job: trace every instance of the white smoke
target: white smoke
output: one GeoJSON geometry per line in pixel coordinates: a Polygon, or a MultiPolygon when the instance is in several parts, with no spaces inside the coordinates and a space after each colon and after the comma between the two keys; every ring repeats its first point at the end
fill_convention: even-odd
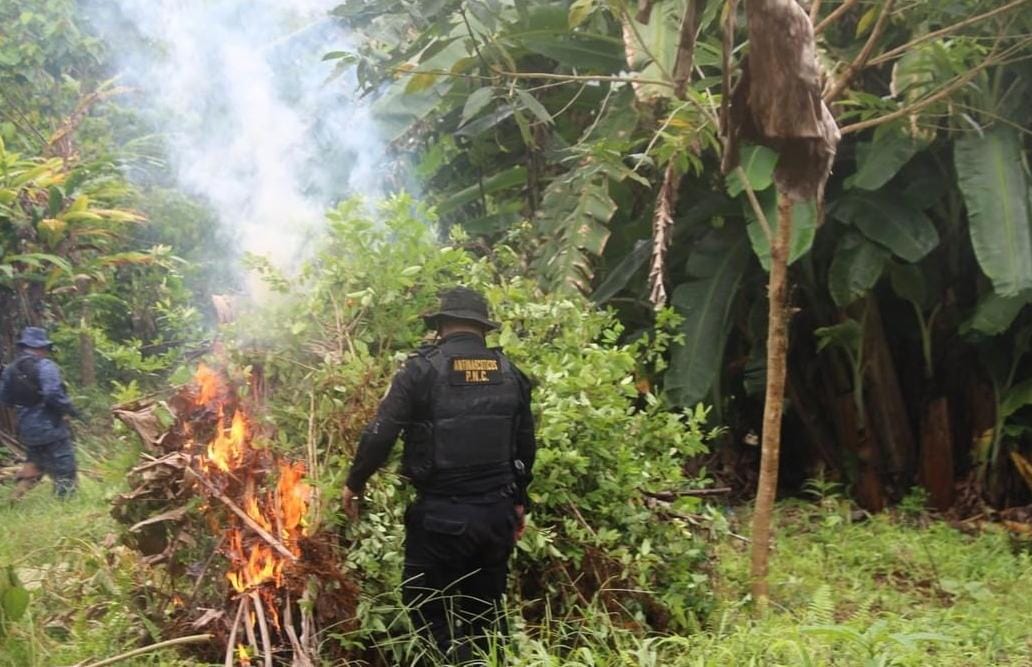
{"type": "Polygon", "coordinates": [[[266,256],[282,269],[292,267],[317,235],[324,211],[350,192],[373,196],[380,194],[384,149],[366,106],[357,102],[353,74],[328,82],[334,65],[321,59],[326,52],[348,48],[348,34],[327,14],[340,0],[102,0],[95,6],[94,21],[120,66],[123,82],[140,91],[140,107],[160,119],[158,130],[165,136],[176,177],[183,188],[208,200],[240,250],[266,256]]]}

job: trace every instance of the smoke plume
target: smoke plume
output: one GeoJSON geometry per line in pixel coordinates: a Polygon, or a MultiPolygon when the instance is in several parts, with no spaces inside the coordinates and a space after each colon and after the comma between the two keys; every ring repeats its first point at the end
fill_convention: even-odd
{"type": "Polygon", "coordinates": [[[334,64],[321,61],[326,52],[348,48],[348,34],[327,14],[340,0],[109,0],[95,3],[94,22],[120,66],[122,81],[136,89],[141,112],[152,119],[165,140],[175,176],[181,188],[207,199],[241,251],[264,255],[282,268],[291,268],[316,236],[325,210],[350,192],[377,196],[382,178],[377,169],[385,153],[367,108],[356,101],[354,81],[347,76],[328,82],[334,64]]]}

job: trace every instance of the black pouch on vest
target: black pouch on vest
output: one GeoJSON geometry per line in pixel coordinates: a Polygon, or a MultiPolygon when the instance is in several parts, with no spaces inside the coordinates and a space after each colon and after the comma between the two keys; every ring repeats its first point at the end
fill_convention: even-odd
{"type": "Polygon", "coordinates": [[[432,424],[425,422],[415,422],[406,427],[404,435],[404,447],[402,459],[402,474],[415,482],[427,481],[434,472],[434,455],[433,448],[434,440],[432,424]]]}
{"type": "Polygon", "coordinates": [[[27,407],[37,406],[42,400],[38,368],[38,360],[30,357],[26,357],[18,361],[14,366],[9,389],[13,403],[18,406],[27,407]]]}

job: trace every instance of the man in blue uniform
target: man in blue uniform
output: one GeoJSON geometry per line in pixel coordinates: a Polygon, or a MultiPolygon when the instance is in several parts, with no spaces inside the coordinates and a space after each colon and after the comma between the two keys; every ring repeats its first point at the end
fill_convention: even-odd
{"type": "Polygon", "coordinates": [[[508,560],[523,529],[527,494],[536,449],[529,380],[499,350],[486,347],[485,334],[499,325],[490,320],[486,301],[479,293],[461,286],[442,293],[440,310],[424,317],[425,324],[439,334],[437,343],[412,354],[394,378],[373,422],[365,429],[343,493],[344,510],[350,517],[357,518],[357,500],[370,476],[382,466],[399,434],[404,436],[403,472],[419,491],[417,500],[407,509],[403,597],[417,628],[430,638],[450,664],[462,664],[491,649],[493,632],[503,639],[507,632],[502,606],[508,572],[508,560]]]}
{"type": "Polygon", "coordinates": [[[28,463],[20,473],[15,498],[20,497],[45,474],[53,479],[56,494],[63,498],[73,493],[77,483],[77,469],[71,434],[65,417],[78,415],[66,392],[59,368],[48,356],[53,345],[42,328],[26,327],[17,343],[19,352],[15,360],[5,368],[0,378],[0,403],[15,407],[18,418],[18,437],[26,451],[28,463]]]}

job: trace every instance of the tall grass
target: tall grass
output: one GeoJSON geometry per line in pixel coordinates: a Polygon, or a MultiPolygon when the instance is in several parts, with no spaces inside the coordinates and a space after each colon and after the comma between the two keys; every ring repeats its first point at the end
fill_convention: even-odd
{"type": "MultiPolygon", "coordinates": [[[[691,667],[792,665],[1015,666],[1032,664],[1032,558],[1028,548],[994,525],[968,535],[940,521],[885,514],[854,523],[846,501],[827,497],[818,504],[784,503],[778,508],[778,539],[772,562],[772,607],[765,617],[756,618],[749,602],[747,545],[737,539],[715,545],[712,580],[719,602],[703,631],[685,637],[650,634],[611,620],[598,605],[576,611],[576,615],[529,623],[520,618],[518,600],[509,604],[512,638],[505,648],[506,664],[515,667],[615,667],[636,666],[691,667]]],[[[75,664],[117,654],[154,640],[158,587],[133,553],[117,545],[107,503],[121,488],[124,473],[138,454],[123,442],[109,441],[80,453],[83,475],[80,493],[67,503],[52,498],[49,482],[44,482],[15,507],[7,504],[10,487],[0,488],[0,566],[13,565],[33,591],[28,614],[0,640],[0,667],[46,667],[75,664]]],[[[417,639],[403,634],[405,612],[398,608],[394,625],[384,629],[382,653],[405,665],[422,650],[417,639]]],[[[132,665],[194,665],[167,652],[133,659],[132,665]]],[[[341,641],[330,629],[323,641],[341,641]]],[[[365,604],[394,604],[393,600],[369,600],[365,604]]]]}

